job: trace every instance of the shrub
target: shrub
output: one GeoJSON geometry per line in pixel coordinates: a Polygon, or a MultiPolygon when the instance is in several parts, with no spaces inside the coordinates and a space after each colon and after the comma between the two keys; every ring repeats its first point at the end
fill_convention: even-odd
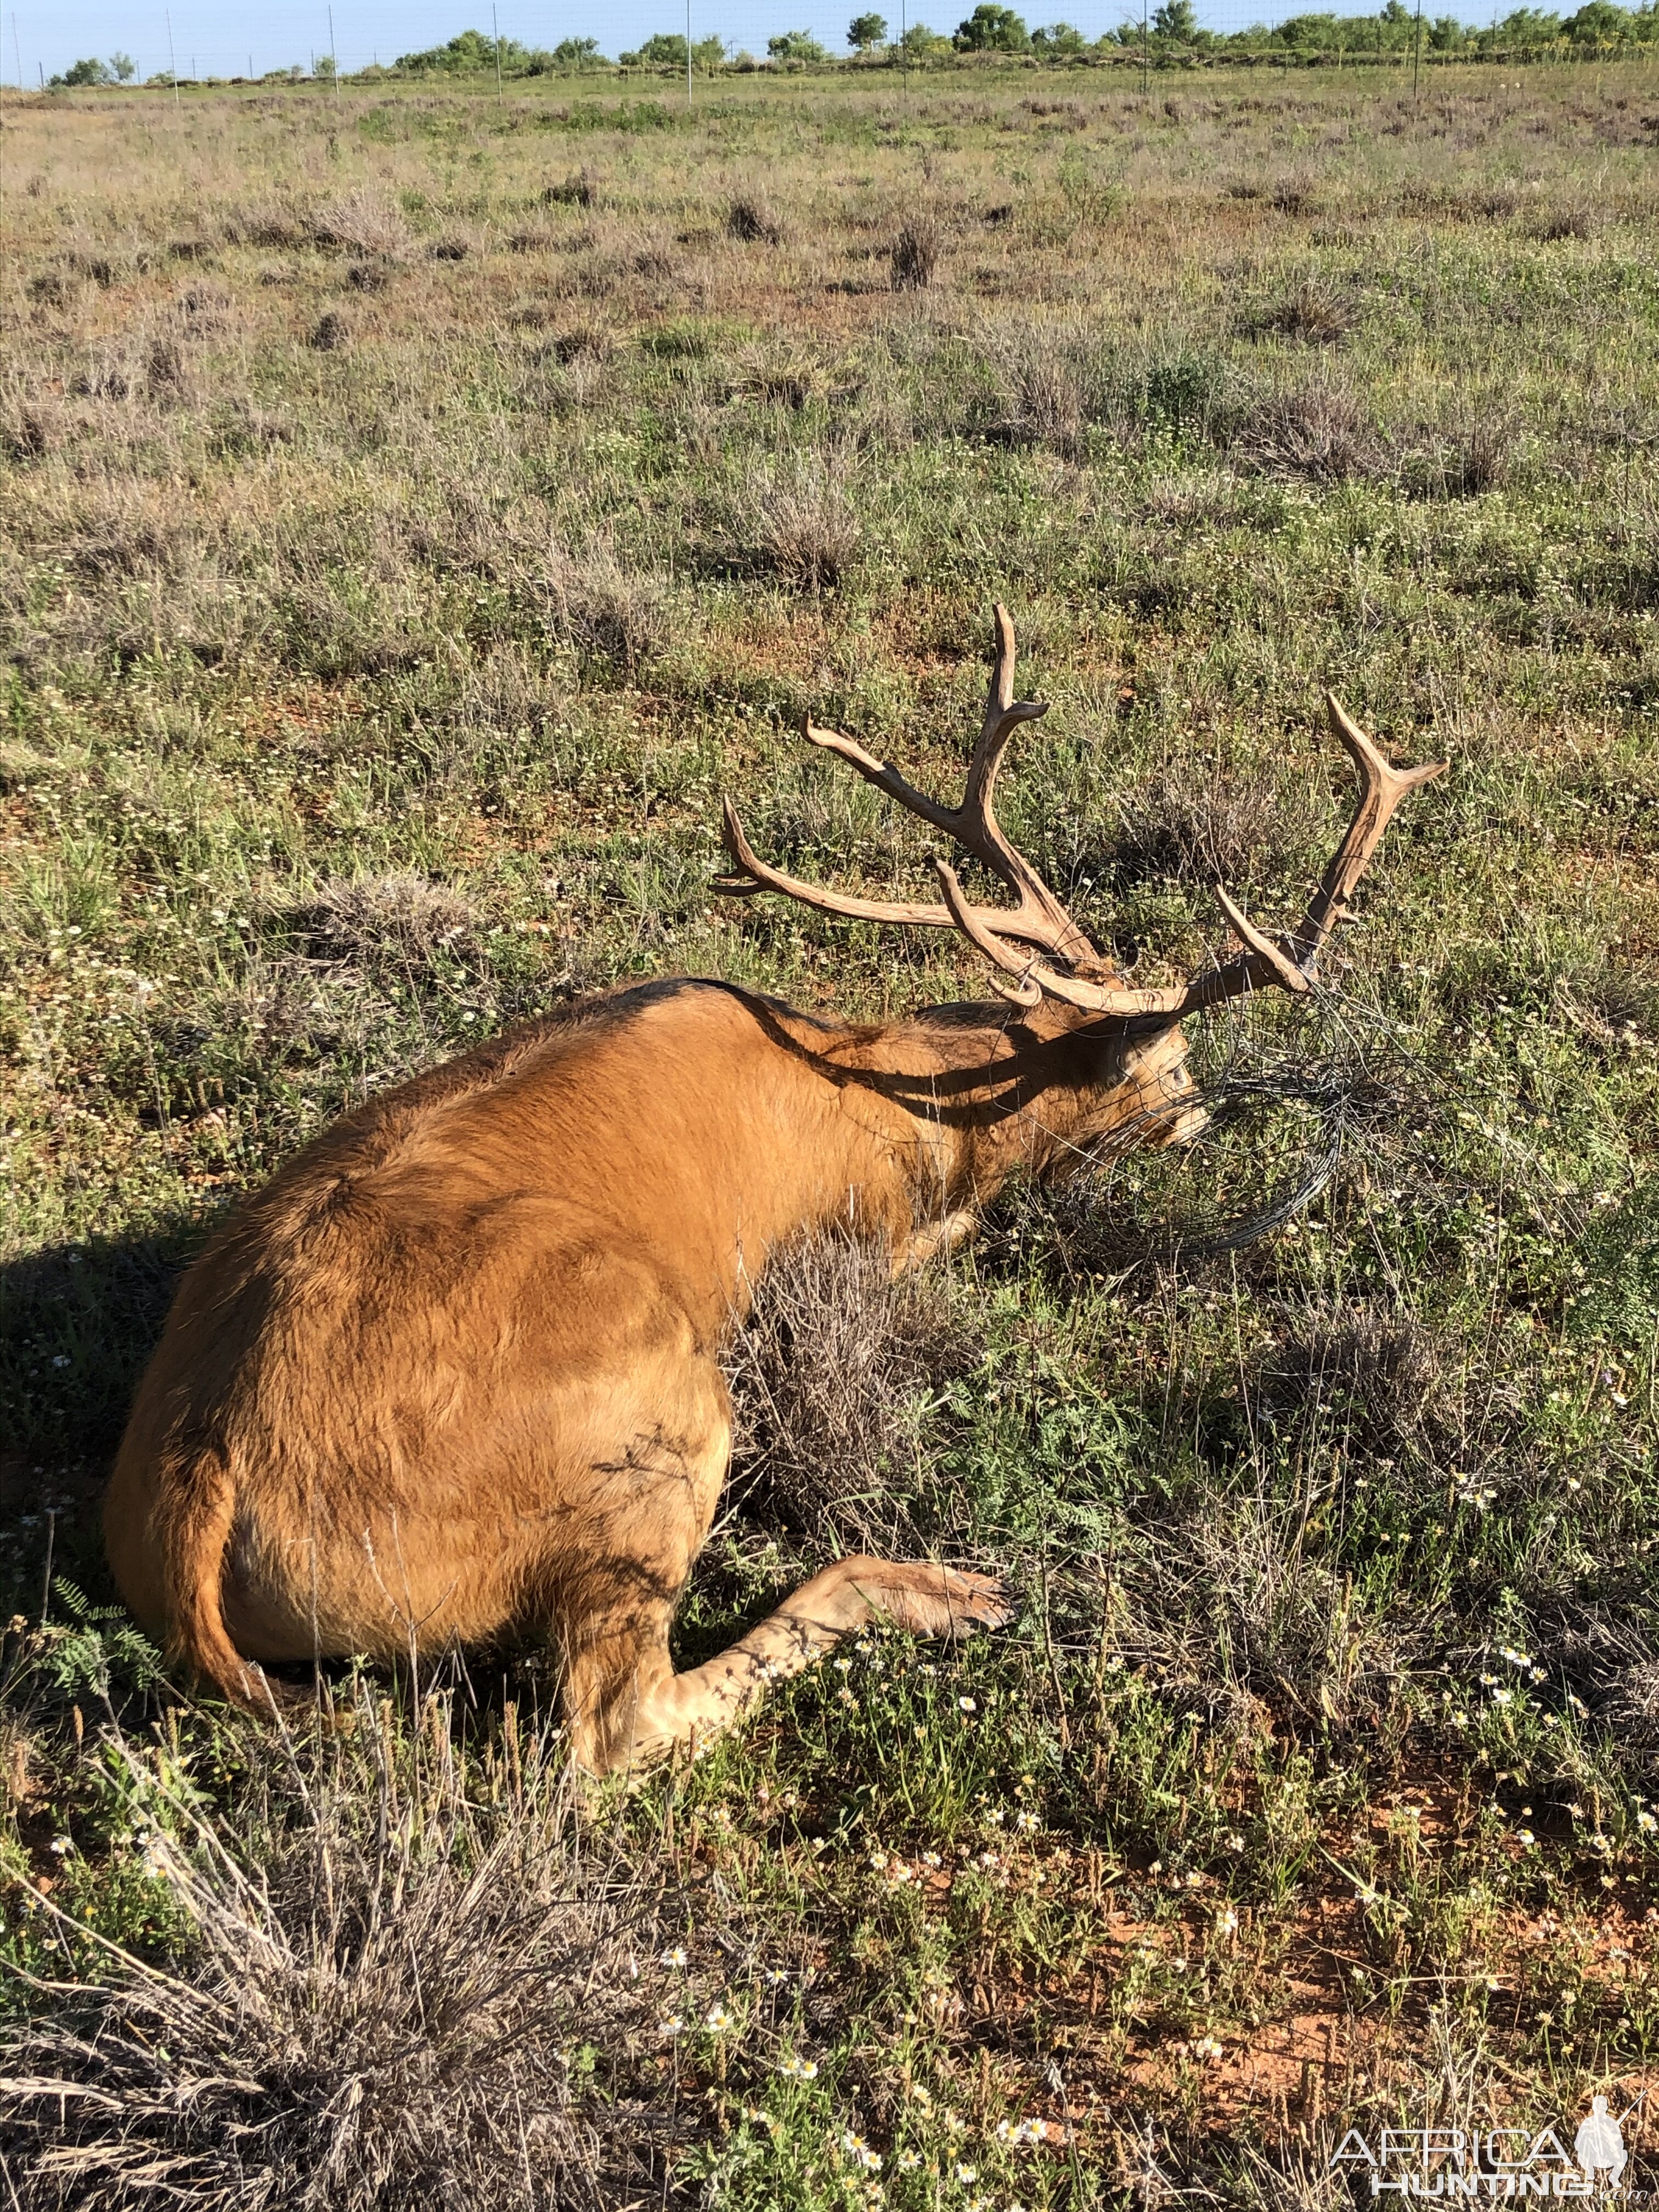
{"type": "Polygon", "coordinates": [[[804,65],[819,64],[829,60],[827,51],[809,32],[796,30],[769,38],[768,41],[768,55],[775,61],[788,64],[804,65]]]}
{"type": "Polygon", "coordinates": [[[919,219],[906,222],[900,229],[890,249],[891,283],[894,289],[925,289],[933,283],[939,258],[940,245],[937,228],[927,221],[919,219]]]}
{"type": "Polygon", "coordinates": [[[780,464],[761,465],[750,475],[737,504],[736,529],[744,550],[787,580],[817,592],[840,581],[859,551],[863,538],[863,521],[849,489],[845,459],[834,453],[793,457],[780,464]]]}
{"type": "Polygon", "coordinates": [[[945,1277],[933,1270],[894,1280],[884,1250],[842,1234],[808,1242],[774,1259],[761,1283],[749,1318],[727,1345],[724,1363],[733,1400],[735,1475],[763,1516],[831,1543],[837,1551],[914,1546],[915,1441],[921,1415],[944,1383],[977,1367],[984,1345],[945,1277]]]}
{"type": "Polygon", "coordinates": [[[732,200],[726,218],[726,228],[731,237],[743,242],[762,242],[775,246],[781,241],[782,229],[764,199],[757,195],[740,195],[732,200]]]}
{"type": "Polygon", "coordinates": [[[1316,384],[1262,399],[1247,410],[1235,436],[1235,448],[1240,457],[1265,473],[1321,481],[1334,481],[1379,473],[1382,461],[1382,443],[1352,392],[1336,386],[1316,384]]]}
{"type": "Polygon", "coordinates": [[[597,2207],[655,2194],[650,2124],[611,2100],[579,2056],[601,2047],[625,2080],[648,2041],[649,1995],[629,1963],[654,1939],[654,1898],[581,1850],[573,1791],[534,1740],[517,1753],[506,1810],[493,1813],[468,1802],[441,1699],[427,1707],[439,1753],[410,1775],[391,1771],[389,1731],[362,1692],[352,1740],[258,1753],[267,1790],[257,1849],[172,1809],[135,1765],[131,1789],[155,1826],[143,1844],[144,1871],[167,1891],[185,1954],[172,1972],[107,1946],[104,1982],[60,1986],[54,2016],[14,2031],[0,2048],[11,2202],[31,2212],[80,2205],[185,2208],[185,2212],[412,2212],[437,2203],[520,2212],[556,2203],[597,2207]]]}

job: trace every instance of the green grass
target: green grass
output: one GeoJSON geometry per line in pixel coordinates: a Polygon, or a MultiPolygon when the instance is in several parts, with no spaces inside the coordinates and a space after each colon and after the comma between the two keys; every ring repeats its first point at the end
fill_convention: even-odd
{"type": "Polygon", "coordinates": [[[960,950],[711,896],[722,790],[770,857],[846,883],[924,885],[930,848],[793,735],[808,708],[946,786],[975,725],[993,598],[1013,609],[1025,689],[1054,702],[1011,764],[1004,819],[1095,933],[1174,974],[1217,944],[1216,872],[1256,916],[1293,916],[1334,841],[1347,791],[1318,714],[1327,683],[1399,757],[1453,763],[1392,830],[1320,1012],[1253,1013],[1238,1067],[1373,1080],[1375,1112],[1305,1213],[1235,1254],[1170,1254],[1170,1224],[1215,1223],[1293,1185],[1315,1134],[1291,1108],[1243,1121],[1185,1166],[1135,1164],[1073,1196],[1014,1193],[942,1292],[949,1361],[884,1443],[883,1492],[801,1527],[761,1487],[709,1547],[682,1624],[686,1653],[713,1649],[873,1514],[1015,1579],[1018,1626],[952,1656],[879,1643],[795,1686],[687,1773],[586,1808],[580,1848],[650,1899],[653,1948],[570,2078],[595,2118],[679,2202],[843,2206],[878,2180],[893,2206],[1092,2204],[1180,2181],[1237,2203],[1323,2202],[1333,2124],[1575,2124],[1593,2087],[1627,2101],[1656,2077],[1659,1213],[1652,1174],[1659,998],[1654,88],[1625,66],[1435,77],[1421,103],[1351,76],[1129,84],[1031,74],[724,84],[688,117],[537,86],[495,100],[453,89],[6,105],[0,792],[0,1452],[9,1607],[4,1933],[17,2013],[73,2019],[95,1948],[51,1908],[160,1962],[223,1960],[145,1838],[291,1868],[340,1832],[369,1866],[384,1841],[316,1779],[380,1743],[434,1855],[480,1853],[558,1784],[544,1675],[507,1661],[459,1683],[342,1686],[374,1722],[273,1765],[245,1724],[168,1701],[106,1602],[95,1496],[178,1270],[225,1206],[349,1102],[497,1026],[614,981],[685,969],[866,1017],[981,988],[960,950]],[[895,290],[890,250],[907,222],[936,250],[933,283],[895,290]],[[728,234],[736,198],[763,196],[780,241],[728,234]]]}

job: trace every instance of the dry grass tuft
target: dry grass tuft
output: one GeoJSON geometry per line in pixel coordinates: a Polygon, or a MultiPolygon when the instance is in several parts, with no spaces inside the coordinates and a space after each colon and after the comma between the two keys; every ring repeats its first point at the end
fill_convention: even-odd
{"type": "Polygon", "coordinates": [[[732,198],[725,225],[728,235],[740,242],[779,245],[783,240],[783,228],[762,196],[747,193],[732,198]]]}
{"type": "Polygon", "coordinates": [[[624,568],[609,544],[600,541],[576,553],[556,544],[549,550],[545,580],[552,602],[555,627],[569,642],[593,652],[629,672],[664,647],[668,635],[668,597],[660,579],[624,568]]]}
{"type": "Polygon", "coordinates": [[[994,434],[1012,444],[1042,447],[1069,457],[1079,452],[1090,410],[1090,366],[1083,343],[1067,333],[1036,326],[1001,352],[994,363],[1000,407],[994,434]]]}
{"type": "Polygon", "coordinates": [[[598,196],[596,185],[589,172],[585,168],[569,175],[562,182],[545,187],[541,196],[544,204],[549,205],[568,205],[590,208],[596,204],[598,196]]]}
{"type": "Polygon", "coordinates": [[[1253,335],[1275,335],[1297,342],[1319,344],[1337,343],[1351,333],[1356,319],[1351,304],[1314,279],[1304,279],[1281,301],[1248,322],[1246,331],[1253,335]]]}
{"type": "Polygon", "coordinates": [[[1365,1617],[1333,1565],[1308,1538],[1307,1501],[1294,1494],[1279,1494],[1264,1480],[1234,1494],[1215,1494],[1142,1525],[1133,1548],[1120,1555],[1114,1638],[1120,1650],[1147,1666],[1179,1703],[1244,1740],[1273,1731],[1267,1715],[1291,1707],[1303,1720],[1340,1732],[1370,1723],[1380,1686],[1403,1661],[1405,1646],[1378,1620],[1365,1617]]]}
{"type": "Polygon", "coordinates": [[[1410,457],[1405,473],[1409,487],[1424,496],[1452,499],[1474,498],[1505,487],[1513,478],[1519,433],[1515,423],[1504,416],[1481,416],[1463,429],[1436,436],[1424,451],[1410,457]]]}
{"type": "Polygon", "coordinates": [[[915,219],[902,225],[890,250],[890,278],[894,290],[925,289],[933,284],[943,247],[938,227],[924,219],[915,219]]]}
{"type": "Polygon", "coordinates": [[[308,227],[311,238],[317,244],[347,250],[365,258],[396,256],[407,250],[410,241],[409,226],[394,202],[372,186],[363,186],[343,197],[323,203],[313,212],[308,227]]]}
{"type": "Polygon", "coordinates": [[[1528,234],[1539,242],[1556,243],[1591,239],[1601,229],[1602,219],[1599,210],[1587,204],[1554,209],[1543,214],[1528,226],[1528,234]]]}
{"type": "Polygon", "coordinates": [[[763,1516],[844,1549],[889,1549],[918,1541],[909,1510],[916,1478],[916,1439],[922,1413],[945,1382],[973,1371],[983,1356],[983,1340],[945,1276],[935,1269],[894,1280],[884,1255],[872,1244],[834,1236],[802,1244],[772,1261],[746,1324],[732,1336],[724,1359],[734,1409],[733,1472],[763,1516]]]}
{"type": "Polygon", "coordinates": [[[1273,183],[1266,195],[1269,203],[1277,212],[1291,217],[1302,217],[1319,212],[1321,197],[1311,179],[1304,173],[1293,173],[1280,177],[1273,183]]]}
{"type": "Polygon", "coordinates": [[[834,448],[820,453],[799,454],[756,465],[735,502],[735,532],[744,552],[791,583],[816,592],[840,582],[857,556],[863,542],[864,519],[853,489],[847,458],[834,448]]]}
{"type": "Polygon", "coordinates": [[[182,1961],[171,1972],[113,1950],[103,1981],[61,1992],[62,2008],[0,2044],[8,2171],[21,2212],[166,2206],[193,2212],[415,2212],[443,2203],[486,2212],[633,2203],[657,2178],[653,2139],[670,2132],[635,2100],[615,2095],[649,2036],[649,2001],[629,1964],[653,1939],[657,1895],[584,1853],[571,1790],[538,1743],[514,1762],[518,1790],[502,1810],[476,1808],[460,1783],[442,1701],[428,1699],[429,1734],[414,1771],[390,1772],[380,1719],[364,1692],[352,1735],[258,1760],[269,1773],[256,1847],[227,1850],[223,1833],[161,1799],[136,1761],[132,1778],[158,1824],[144,1851],[185,1931],[182,1961]],[[604,2090],[581,2056],[599,2047],[611,2062],[604,2090]]]}
{"type": "Polygon", "coordinates": [[[1382,472],[1386,458],[1382,441],[1355,396],[1343,386],[1321,382],[1263,398],[1246,410],[1234,434],[1234,451],[1239,459],[1265,474],[1322,482],[1371,477],[1382,472]]]}
{"type": "Polygon", "coordinates": [[[428,965],[436,951],[466,942],[471,935],[478,920],[471,903],[448,885],[401,870],[328,883],[312,899],[289,911],[288,919],[310,957],[323,966],[371,968],[390,962],[400,967],[428,965]]]}
{"type": "Polygon", "coordinates": [[[1331,1310],[1316,1308],[1297,1317],[1273,1350],[1263,1357],[1257,1380],[1263,1407],[1274,1418],[1312,1416],[1335,1425],[1352,1446],[1389,1452],[1444,1431],[1449,1421],[1449,1348],[1410,1316],[1372,1304],[1362,1303],[1331,1310]]]}
{"type": "Polygon", "coordinates": [[[1312,830],[1315,811],[1303,783],[1288,787],[1261,764],[1217,770],[1177,757],[1152,770],[1117,798],[1118,827],[1105,849],[1105,866],[1119,886],[1162,879],[1206,886],[1218,881],[1237,886],[1292,873],[1298,852],[1312,830]]]}

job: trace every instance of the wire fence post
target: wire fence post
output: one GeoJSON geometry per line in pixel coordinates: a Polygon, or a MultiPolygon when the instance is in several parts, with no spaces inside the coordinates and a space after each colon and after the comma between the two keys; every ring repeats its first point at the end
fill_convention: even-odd
{"type": "Polygon", "coordinates": [[[504,106],[501,36],[499,31],[498,11],[495,0],[492,0],[492,24],[494,33],[495,72],[497,83],[498,107],[504,106]]]}
{"type": "Polygon", "coordinates": [[[327,9],[334,91],[337,100],[340,92],[340,62],[336,39],[331,5],[327,9]]]}
{"type": "Polygon", "coordinates": [[[1420,73],[1422,40],[1422,15],[1421,0],[1418,0],[1415,25],[1413,69],[1413,104],[1417,104],[1420,93],[1420,73]]]}
{"type": "Polygon", "coordinates": [[[1149,94],[1149,32],[1146,0],[1143,0],[1142,35],[1142,87],[1143,97],[1149,94]]]}
{"type": "Polygon", "coordinates": [[[169,72],[174,94],[176,110],[179,103],[179,92],[173,38],[171,27],[170,13],[169,9],[164,11],[168,40],[169,63],[169,72]]]}
{"type": "Polygon", "coordinates": [[[687,94],[689,108],[693,103],[692,21],[691,0],[686,0],[686,27],[685,34],[687,61],[687,94]]]}

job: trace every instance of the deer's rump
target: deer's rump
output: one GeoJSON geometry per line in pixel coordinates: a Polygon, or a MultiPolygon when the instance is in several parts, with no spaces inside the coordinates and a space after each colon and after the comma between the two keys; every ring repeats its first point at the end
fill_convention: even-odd
{"type": "Polygon", "coordinates": [[[445,1210],[370,1189],[357,1194],[349,1255],[289,1235],[260,1200],[187,1276],[134,1409],[106,1504],[106,1538],[118,1587],[139,1620],[233,1693],[223,1638],[241,1657],[272,1662],[446,1648],[547,1627],[560,1610],[562,1583],[620,1551],[651,1554],[658,1490],[705,1466],[725,1408],[687,1316],[649,1257],[605,1234],[587,1209],[541,1196],[507,1200],[459,1226],[445,1210]]]}

